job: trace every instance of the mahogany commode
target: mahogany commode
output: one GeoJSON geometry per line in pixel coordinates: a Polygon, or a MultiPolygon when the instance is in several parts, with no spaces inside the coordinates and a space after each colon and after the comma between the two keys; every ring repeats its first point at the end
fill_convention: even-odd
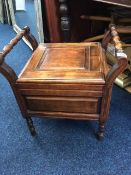
{"type": "Polygon", "coordinates": [[[108,115],[110,103],[112,87],[113,82],[117,75],[122,72],[125,68],[127,64],[127,59],[125,55],[122,50],[120,41],[116,31],[114,25],[111,25],[109,31],[107,32],[103,41],[103,46],[99,43],[62,43],[44,44],[42,43],[38,45],[35,39],[29,32],[29,28],[27,27],[22,30],[20,34],[7,45],[0,54],[0,71],[8,80],[12,88],[20,108],[23,116],[26,120],[32,135],[36,134],[31,117],[35,116],[44,117],[66,118],[70,119],[89,120],[98,120],[99,122],[98,138],[101,139],[104,137],[104,126],[108,115]],[[23,36],[30,41],[34,51],[31,57],[18,77],[17,76],[12,68],[9,67],[4,61],[4,57],[23,36]],[[111,70],[109,70],[106,62],[105,51],[107,44],[111,39],[111,36],[113,36],[113,40],[115,44],[116,48],[116,54],[118,61],[111,70]]]}

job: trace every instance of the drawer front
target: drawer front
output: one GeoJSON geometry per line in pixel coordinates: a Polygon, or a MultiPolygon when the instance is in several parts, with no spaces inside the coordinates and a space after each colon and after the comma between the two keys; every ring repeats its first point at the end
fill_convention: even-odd
{"type": "Polygon", "coordinates": [[[98,114],[99,112],[99,104],[100,98],[78,98],[72,97],[74,98],[64,97],[43,97],[27,96],[29,97],[25,97],[28,109],[34,111],[40,111],[57,112],[64,112],[77,113],[81,113],[98,114]]]}
{"type": "Polygon", "coordinates": [[[102,97],[102,91],[98,90],[97,91],[90,89],[92,90],[56,90],[52,89],[54,90],[50,89],[20,89],[20,93],[25,96],[46,96],[50,97],[48,96],[53,97],[65,97],[63,96],[70,97],[81,97],[85,98],[84,97],[88,98],[97,97],[102,97]]]}

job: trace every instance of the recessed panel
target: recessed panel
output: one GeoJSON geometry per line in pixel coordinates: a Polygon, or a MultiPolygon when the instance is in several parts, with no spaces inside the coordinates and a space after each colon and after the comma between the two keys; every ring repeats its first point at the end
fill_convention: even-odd
{"type": "Polygon", "coordinates": [[[42,70],[49,70],[62,69],[66,70],[71,69],[71,70],[78,69],[85,69],[85,65],[87,70],[88,68],[86,62],[88,62],[89,56],[88,48],[81,48],[77,47],[75,48],[52,48],[48,49],[48,47],[45,51],[44,54],[39,63],[37,69],[42,70]]]}
{"type": "Polygon", "coordinates": [[[94,114],[98,113],[98,98],[79,98],[71,97],[73,98],[67,97],[43,97],[29,96],[27,97],[26,98],[27,106],[29,110],[38,111],[42,111],[59,112],[64,112],[87,113],[94,114]]]}
{"type": "Polygon", "coordinates": [[[19,82],[42,82],[63,83],[67,83],[67,82],[71,83],[76,83],[81,82],[91,84],[103,84],[105,83],[104,76],[105,59],[103,56],[101,46],[99,43],[95,43],[91,42],[92,43],[62,43],[44,44],[40,44],[36,50],[35,51],[22,72],[19,77],[19,82]]]}

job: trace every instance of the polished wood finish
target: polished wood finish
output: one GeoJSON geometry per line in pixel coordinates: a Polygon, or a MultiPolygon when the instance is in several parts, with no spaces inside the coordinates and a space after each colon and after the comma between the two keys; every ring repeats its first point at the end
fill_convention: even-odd
{"type": "Polygon", "coordinates": [[[35,116],[44,117],[60,118],[64,118],[82,120],[95,120],[99,121],[98,139],[102,139],[104,136],[104,126],[108,116],[109,109],[111,96],[112,86],[115,78],[126,68],[127,64],[127,60],[126,56],[123,52],[121,43],[117,32],[114,25],[110,25],[109,29],[105,35],[102,45],[104,47],[102,48],[100,43],[64,43],[44,44],[40,44],[37,48],[37,44],[35,40],[29,40],[34,41],[36,48],[31,57],[18,77],[17,77],[15,73],[4,61],[5,51],[6,55],[18,41],[22,36],[27,35],[28,31],[27,28],[23,29],[21,33],[10,43],[9,47],[6,46],[0,54],[1,61],[0,64],[0,72],[6,77],[10,84],[12,88],[22,113],[27,122],[29,128],[32,135],[36,134],[31,117],[35,116]],[[108,70],[108,67],[106,63],[105,52],[108,43],[112,38],[116,48],[116,54],[118,61],[111,70],[108,70]]]}

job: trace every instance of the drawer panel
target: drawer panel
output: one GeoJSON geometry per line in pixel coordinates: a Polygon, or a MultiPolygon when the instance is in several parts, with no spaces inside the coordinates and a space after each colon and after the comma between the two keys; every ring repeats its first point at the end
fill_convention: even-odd
{"type": "Polygon", "coordinates": [[[76,98],[58,97],[41,97],[30,96],[26,97],[27,106],[29,110],[36,111],[40,111],[57,112],[64,112],[79,113],[83,113],[98,114],[99,112],[99,98],[76,98]]]}
{"type": "Polygon", "coordinates": [[[29,89],[35,90],[33,89],[40,89],[45,90],[43,89],[47,90],[45,89],[60,90],[82,90],[91,91],[89,90],[96,91],[101,91],[102,93],[104,86],[105,85],[90,84],[86,84],[78,83],[74,84],[70,83],[48,83],[48,84],[44,82],[38,83],[34,82],[34,83],[29,82],[25,83],[21,83],[17,82],[16,85],[17,88],[21,90],[23,89],[27,90],[26,89],[28,90],[29,89]]]}
{"type": "Polygon", "coordinates": [[[21,89],[20,91],[22,95],[29,96],[45,96],[58,97],[56,96],[61,97],[65,97],[63,96],[70,97],[84,97],[82,98],[87,97],[91,98],[94,97],[102,97],[102,93],[101,91],[97,91],[89,90],[91,91],[83,90],[58,90],[42,89],[21,89]]]}

